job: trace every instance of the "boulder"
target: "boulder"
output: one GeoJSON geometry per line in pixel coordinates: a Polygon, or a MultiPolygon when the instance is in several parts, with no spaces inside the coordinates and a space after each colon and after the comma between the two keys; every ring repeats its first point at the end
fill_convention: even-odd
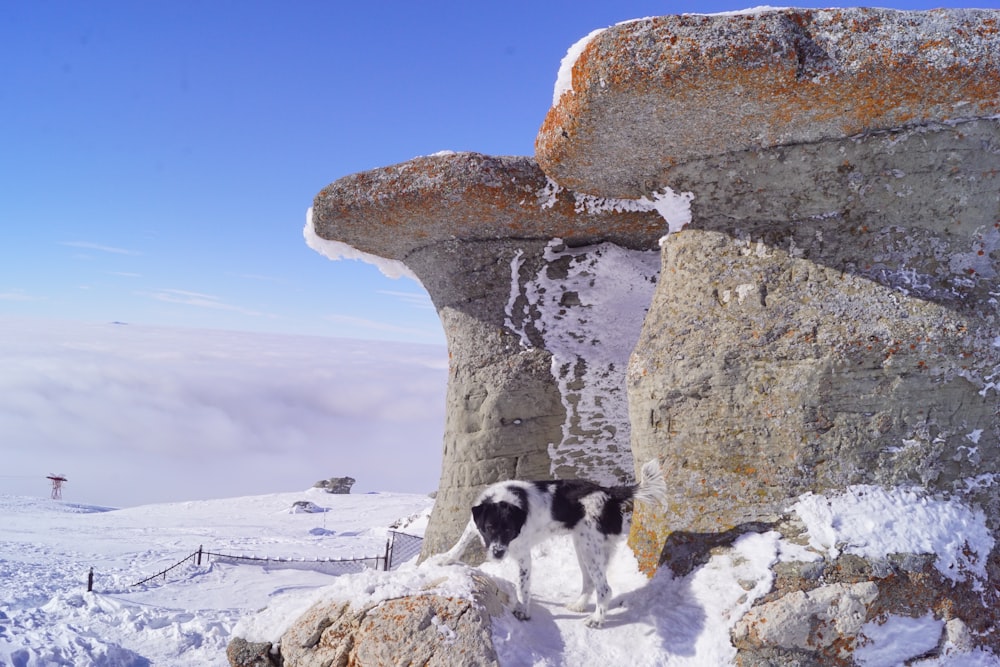
{"type": "Polygon", "coordinates": [[[806,578],[802,578],[801,564],[785,563],[778,566],[775,590],[743,616],[732,630],[732,642],[738,650],[738,664],[751,667],[779,664],[822,665],[888,664],[885,659],[869,659],[890,646],[894,665],[922,657],[935,657],[974,650],[973,635],[991,634],[992,621],[984,612],[975,587],[964,581],[955,587],[934,568],[932,558],[895,555],[887,559],[864,559],[847,555],[819,565],[812,564],[806,578]],[[973,628],[959,616],[971,616],[973,628]]]}
{"type": "Polygon", "coordinates": [[[231,667],[277,667],[281,664],[276,657],[276,652],[272,651],[273,645],[269,642],[249,642],[239,637],[234,637],[227,646],[226,654],[231,667]]]}
{"type": "Polygon", "coordinates": [[[325,480],[320,480],[314,484],[314,488],[320,488],[331,494],[350,494],[351,489],[356,481],[353,477],[335,477],[325,480]]]}
{"type": "Polygon", "coordinates": [[[322,513],[327,511],[327,509],[319,506],[310,501],[304,500],[294,501],[288,511],[290,514],[309,513],[322,513]]]}
{"type": "Polygon", "coordinates": [[[579,192],[608,197],[640,197],[672,183],[667,169],[696,159],[736,151],[815,142],[946,120],[992,116],[1000,112],[1000,10],[948,10],[924,12],[855,8],[847,9],[783,9],[709,15],[687,14],[628,21],[592,35],[572,50],[580,55],[565,62],[554,102],[536,139],[536,157],[543,170],[559,184],[579,192]]]}
{"type": "MultiPolygon", "coordinates": [[[[648,571],[671,561],[674,544],[710,550],[720,537],[746,526],[776,522],[804,494],[838,498],[853,488],[921,489],[917,503],[943,496],[971,517],[981,512],[985,534],[974,553],[981,569],[964,589],[945,578],[925,579],[934,606],[905,608],[907,618],[933,612],[939,620],[965,623],[977,638],[996,622],[999,555],[992,537],[1000,528],[1000,413],[996,410],[1000,351],[1000,314],[997,309],[997,280],[1000,267],[1000,120],[982,119],[752,151],[736,151],[672,167],[672,183],[694,193],[691,224],[663,242],[662,274],[627,374],[633,450],[637,461],[659,456],[670,480],[673,502],[662,516],[638,510],[631,541],[648,571]]],[[[914,513],[901,515],[895,530],[924,531],[914,513]]],[[[816,585],[799,576],[780,583],[783,593],[816,585]]],[[[914,556],[933,552],[932,548],[911,544],[914,556]]],[[[835,554],[824,554],[825,568],[836,564],[835,554]]],[[[878,607],[874,602],[864,610],[869,621],[878,607]]],[[[879,584],[891,591],[900,579],[879,584]]],[[[956,522],[955,540],[965,540],[956,522]]]]}
{"type": "Polygon", "coordinates": [[[447,597],[433,594],[407,596],[354,607],[350,602],[326,601],[317,603],[292,624],[281,638],[280,651],[284,667],[335,667],[409,664],[444,667],[459,664],[475,667],[496,667],[498,663],[492,641],[491,618],[503,610],[499,589],[489,580],[478,576],[476,589],[471,599],[447,597]]]}
{"type": "Polygon", "coordinates": [[[692,225],[664,241],[662,274],[629,370],[629,394],[634,450],[640,461],[658,455],[666,461],[677,499],[667,522],[678,528],[715,530],[776,515],[799,493],[846,489],[850,484],[916,485],[965,496],[1000,518],[1000,503],[994,494],[965,482],[1000,466],[1000,423],[997,416],[995,375],[1000,365],[1000,322],[995,303],[1000,254],[1000,121],[982,120],[849,139],[718,156],[675,168],[674,178],[695,193],[692,225]]]}
{"type": "Polygon", "coordinates": [[[835,653],[829,657],[847,658],[849,654],[843,645],[856,639],[867,619],[867,607],[878,597],[878,587],[873,581],[852,584],[835,583],[820,586],[807,592],[793,591],[772,602],[760,604],[738,622],[734,632],[737,644],[744,643],[754,646],[767,646],[812,653],[835,653]],[[835,644],[840,651],[830,651],[835,644]]]}
{"type": "Polygon", "coordinates": [[[668,225],[651,203],[619,202],[576,196],[550,182],[530,158],[492,157],[474,153],[454,153],[418,158],[401,164],[343,177],[317,195],[305,235],[317,249],[332,256],[348,254],[343,247],[402,263],[420,279],[438,310],[447,339],[450,361],[442,477],[424,545],[424,555],[449,549],[465,527],[472,501],[484,485],[508,478],[586,477],[617,484],[634,478],[624,386],[624,373],[660,268],[656,243],[668,225]]]}

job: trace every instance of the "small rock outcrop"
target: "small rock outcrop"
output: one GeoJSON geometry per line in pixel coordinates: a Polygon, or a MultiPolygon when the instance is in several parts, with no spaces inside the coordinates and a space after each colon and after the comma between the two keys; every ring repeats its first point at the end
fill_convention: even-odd
{"type": "Polygon", "coordinates": [[[690,160],[729,152],[807,143],[949,119],[986,117],[1000,113],[1000,35],[996,10],[944,10],[924,12],[855,8],[851,9],[789,9],[715,15],[690,14],[643,19],[618,24],[592,37],[570,68],[536,140],[536,157],[543,170],[559,184],[580,192],[609,197],[640,197],[672,182],[664,171],[690,160]]]}
{"type": "Polygon", "coordinates": [[[356,481],[353,477],[346,476],[344,477],[333,477],[325,480],[321,480],[315,483],[313,488],[320,488],[331,494],[350,494],[352,488],[356,481]]]}
{"type": "Polygon", "coordinates": [[[474,667],[497,667],[498,663],[492,642],[491,617],[503,611],[500,593],[490,580],[479,576],[475,593],[470,599],[427,594],[390,599],[356,607],[349,602],[327,601],[317,603],[290,626],[280,640],[280,663],[285,667],[336,667],[411,664],[432,667],[448,667],[458,664],[474,667]]]}
{"type": "Polygon", "coordinates": [[[288,511],[290,514],[309,513],[322,513],[327,511],[327,509],[319,506],[309,501],[301,500],[293,502],[288,511]]]}
{"type": "Polygon", "coordinates": [[[276,652],[272,651],[273,645],[269,642],[249,642],[242,638],[234,637],[227,646],[227,658],[231,667],[279,667],[280,661],[277,657],[276,652]]]}

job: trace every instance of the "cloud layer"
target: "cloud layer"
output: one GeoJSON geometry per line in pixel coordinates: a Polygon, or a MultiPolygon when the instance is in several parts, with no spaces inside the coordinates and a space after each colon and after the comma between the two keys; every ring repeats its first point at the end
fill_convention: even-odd
{"type": "Polygon", "coordinates": [[[116,506],[295,490],[327,477],[349,475],[359,480],[354,490],[429,491],[435,489],[440,469],[447,359],[444,347],[326,338],[45,321],[3,320],[0,324],[0,493],[45,494],[45,475],[55,471],[68,477],[64,498],[116,506]]]}

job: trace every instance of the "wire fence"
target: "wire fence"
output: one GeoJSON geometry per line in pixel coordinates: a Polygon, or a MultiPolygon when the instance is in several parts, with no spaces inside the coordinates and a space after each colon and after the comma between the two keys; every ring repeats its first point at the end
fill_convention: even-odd
{"type": "Polygon", "coordinates": [[[422,548],[423,538],[405,533],[394,531],[389,531],[389,540],[387,544],[386,559],[386,570],[394,570],[404,563],[419,555],[422,548]]]}
{"type": "MultiPolygon", "coordinates": [[[[285,569],[297,569],[314,571],[335,575],[360,572],[366,569],[381,570],[393,570],[419,554],[422,546],[423,538],[405,533],[389,530],[384,554],[349,558],[314,559],[250,556],[207,551],[202,547],[163,570],[132,584],[133,588],[162,577],[165,582],[170,572],[189,562],[193,565],[200,566],[207,562],[225,563],[239,565],[254,565],[285,569]]],[[[92,590],[93,576],[92,569],[88,579],[88,591],[92,590]]]]}

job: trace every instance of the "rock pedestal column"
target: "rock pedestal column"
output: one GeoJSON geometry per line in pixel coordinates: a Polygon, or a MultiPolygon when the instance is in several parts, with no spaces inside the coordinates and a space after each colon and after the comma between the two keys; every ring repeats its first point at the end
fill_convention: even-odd
{"type": "Polygon", "coordinates": [[[514,478],[537,479],[584,477],[615,483],[634,478],[624,380],[628,357],[636,340],[660,268],[656,243],[666,226],[659,214],[592,198],[578,198],[553,186],[529,158],[502,158],[464,153],[433,156],[340,179],[316,196],[311,225],[323,252],[351,256],[359,251],[405,264],[425,285],[438,311],[447,338],[450,362],[442,473],[437,499],[424,544],[425,556],[448,549],[464,528],[474,496],[488,483],[514,478]]]}

